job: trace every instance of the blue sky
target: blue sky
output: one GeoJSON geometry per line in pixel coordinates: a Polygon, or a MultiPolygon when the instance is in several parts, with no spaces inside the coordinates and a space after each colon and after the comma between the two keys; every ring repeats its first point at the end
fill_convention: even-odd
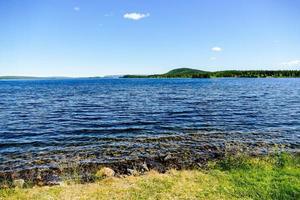
{"type": "Polygon", "coordinates": [[[151,0],[0,0],[0,75],[64,76],[97,76],[117,74],[144,74],[161,73],[177,67],[188,67],[211,71],[231,69],[300,69],[300,1],[295,0],[151,0]]]}

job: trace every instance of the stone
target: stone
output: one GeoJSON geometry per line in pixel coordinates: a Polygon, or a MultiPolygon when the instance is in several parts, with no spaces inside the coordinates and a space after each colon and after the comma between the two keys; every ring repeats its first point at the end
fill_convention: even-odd
{"type": "Polygon", "coordinates": [[[25,181],[22,179],[17,179],[13,181],[13,185],[17,188],[23,188],[25,181]]]}
{"type": "Polygon", "coordinates": [[[60,183],[59,181],[59,186],[64,187],[66,186],[66,183],[61,181],[60,183]]]}
{"type": "Polygon", "coordinates": [[[148,169],[147,163],[144,163],[141,165],[142,167],[145,171],[149,171],[149,167],[148,169]]]}
{"type": "Polygon", "coordinates": [[[36,180],[37,180],[41,181],[42,179],[41,175],[39,173],[36,178],[36,180]]]}
{"type": "Polygon", "coordinates": [[[61,177],[57,176],[59,175],[52,174],[54,175],[47,176],[45,180],[46,181],[46,185],[53,186],[62,184],[61,183],[61,177]]]}
{"type": "Polygon", "coordinates": [[[40,180],[38,180],[36,184],[39,186],[43,186],[44,184],[44,182],[40,180]]]}
{"type": "Polygon", "coordinates": [[[36,178],[36,184],[39,186],[43,186],[44,184],[42,178],[40,174],[38,174],[36,178]]]}
{"type": "Polygon", "coordinates": [[[104,167],[97,171],[96,176],[96,177],[100,178],[105,177],[113,177],[115,175],[115,171],[113,169],[106,167],[104,167]]]}
{"type": "Polygon", "coordinates": [[[169,153],[166,157],[165,155],[164,161],[170,160],[172,157],[169,153]]]}
{"type": "Polygon", "coordinates": [[[130,175],[137,176],[139,175],[139,172],[137,170],[131,169],[127,169],[127,171],[128,171],[130,175]]]}
{"type": "Polygon", "coordinates": [[[9,189],[9,185],[5,184],[1,185],[0,184],[0,188],[3,189],[9,189]]]}
{"type": "Polygon", "coordinates": [[[63,182],[59,181],[50,181],[46,183],[48,184],[46,185],[53,186],[58,185],[62,186],[65,184],[63,182]]]}

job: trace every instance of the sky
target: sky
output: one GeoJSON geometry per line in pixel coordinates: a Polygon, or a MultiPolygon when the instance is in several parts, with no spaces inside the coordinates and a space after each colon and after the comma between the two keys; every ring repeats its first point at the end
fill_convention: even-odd
{"type": "Polygon", "coordinates": [[[0,0],[0,75],[53,76],[65,76],[82,77],[110,75],[163,73],[175,68],[186,67],[210,71],[236,69],[240,70],[259,69],[275,70],[280,69],[300,69],[300,0],[294,0],[129,0],[0,0]]]}

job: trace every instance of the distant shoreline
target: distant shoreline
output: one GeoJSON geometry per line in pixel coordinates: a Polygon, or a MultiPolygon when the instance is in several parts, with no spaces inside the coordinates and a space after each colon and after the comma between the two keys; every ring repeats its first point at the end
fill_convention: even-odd
{"type": "Polygon", "coordinates": [[[54,76],[45,77],[29,76],[0,76],[0,80],[39,80],[48,79],[52,80],[61,79],[92,79],[96,78],[107,79],[130,78],[151,78],[155,79],[162,78],[300,78],[300,70],[235,70],[217,71],[213,72],[194,69],[188,68],[177,68],[179,69],[174,69],[168,72],[163,74],[143,75],[119,75],[101,76],[79,77],[54,76]]]}
{"type": "Polygon", "coordinates": [[[51,79],[73,79],[73,77],[42,77],[26,76],[0,76],[0,80],[36,80],[51,79]]]}
{"type": "Polygon", "coordinates": [[[170,71],[164,74],[144,75],[126,75],[121,78],[300,78],[300,70],[248,70],[242,71],[244,70],[234,70],[220,71],[212,72],[199,70],[195,69],[185,68],[179,68],[170,71]]]}

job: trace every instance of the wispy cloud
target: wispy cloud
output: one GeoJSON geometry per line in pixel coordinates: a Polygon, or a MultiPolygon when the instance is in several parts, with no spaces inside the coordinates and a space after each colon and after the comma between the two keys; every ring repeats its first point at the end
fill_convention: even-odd
{"type": "Polygon", "coordinates": [[[218,46],[211,48],[212,51],[217,52],[221,52],[223,49],[220,47],[216,47],[218,46]]]}
{"type": "Polygon", "coordinates": [[[300,67],[300,60],[294,60],[290,61],[282,63],[280,64],[286,67],[300,67]]]}
{"type": "Polygon", "coordinates": [[[104,14],[104,17],[111,17],[115,15],[113,14],[115,13],[112,12],[104,14]]]}
{"type": "Polygon", "coordinates": [[[132,12],[134,13],[127,13],[123,15],[125,16],[122,16],[126,19],[135,20],[140,20],[144,18],[148,17],[151,15],[148,13],[138,13],[132,12]]]}
{"type": "Polygon", "coordinates": [[[210,60],[214,61],[215,60],[218,58],[214,57],[210,57],[210,60]]]}
{"type": "Polygon", "coordinates": [[[72,8],[74,9],[73,10],[78,12],[79,10],[80,12],[80,7],[76,6],[72,8]]]}

